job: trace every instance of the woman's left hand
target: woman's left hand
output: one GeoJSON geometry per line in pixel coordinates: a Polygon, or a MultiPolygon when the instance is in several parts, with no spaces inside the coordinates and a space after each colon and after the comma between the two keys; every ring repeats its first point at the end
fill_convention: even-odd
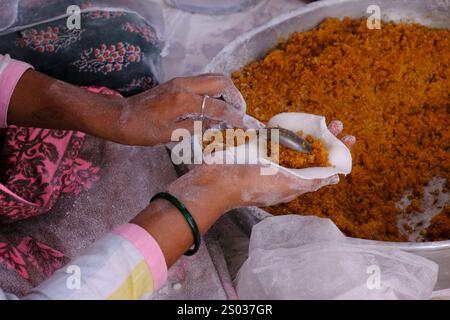
{"type": "Polygon", "coordinates": [[[220,74],[205,74],[200,76],[181,78],[176,78],[143,93],[126,99],[119,118],[117,136],[113,140],[124,144],[135,145],[152,145],[169,142],[173,131],[180,128],[188,129],[192,134],[194,128],[193,121],[202,119],[202,107],[204,96],[207,95],[203,116],[205,128],[218,123],[224,122],[233,127],[246,128],[259,128],[261,124],[246,114],[246,104],[241,94],[230,79],[220,74]]]}
{"type": "Polygon", "coordinates": [[[128,145],[153,145],[170,142],[174,129],[185,128],[192,133],[194,128],[193,120],[200,120],[203,116],[205,129],[212,125],[224,122],[232,127],[245,128],[258,128],[263,126],[260,122],[246,114],[246,105],[242,96],[230,79],[218,74],[208,74],[192,77],[176,78],[138,95],[128,98],[97,94],[52,78],[33,70],[29,70],[22,76],[13,93],[7,116],[8,124],[30,127],[81,131],[101,138],[128,145]],[[205,107],[202,115],[202,107],[204,96],[208,96],[205,101],[205,107]]]}
{"type": "MultiPolygon", "coordinates": [[[[249,206],[268,206],[290,201],[302,194],[315,191],[325,186],[338,183],[340,178],[336,175],[328,178],[307,180],[302,179],[285,169],[278,170],[274,175],[261,175],[261,164],[226,165],[208,165],[204,164],[196,167],[191,171],[176,180],[169,186],[167,191],[176,197],[188,208],[197,224],[202,235],[226,212],[234,208],[249,206]]],[[[192,244],[193,240],[191,231],[185,219],[175,207],[164,199],[157,199],[131,221],[147,230],[158,242],[169,266],[173,264],[192,244]]],[[[334,121],[329,124],[329,129],[333,134],[338,135],[342,132],[343,124],[339,121],[334,121]]],[[[355,142],[355,137],[347,135],[341,139],[350,149],[355,142]]]]}

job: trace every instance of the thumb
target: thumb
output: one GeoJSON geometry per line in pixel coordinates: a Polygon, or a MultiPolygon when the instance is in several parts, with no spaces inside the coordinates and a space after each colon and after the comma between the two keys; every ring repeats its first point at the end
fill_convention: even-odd
{"type": "Polygon", "coordinates": [[[339,182],[339,176],[337,175],[333,175],[333,176],[321,179],[305,179],[297,177],[296,182],[298,184],[298,188],[305,190],[305,192],[314,192],[322,188],[323,187],[330,185],[338,184],[339,182]]]}
{"type": "Polygon", "coordinates": [[[333,175],[333,176],[322,179],[316,179],[312,180],[314,181],[312,188],[313,190],[311,191],[316,191],[325,186],[338,184],[340,180],[338,175],[333,175]]]}

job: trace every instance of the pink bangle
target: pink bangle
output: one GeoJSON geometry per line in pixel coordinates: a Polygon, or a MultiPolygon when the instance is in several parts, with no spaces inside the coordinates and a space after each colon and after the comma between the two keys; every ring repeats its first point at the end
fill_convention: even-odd
{"type": "Polygon", "coordinates": [[[25,72],[29,69],[34,69],[32,66],[26,63],[16,60],[10,58],[9,55],[1,56],[0,54],[0,128],[7,128],[7,115],[10,102],[12,95],[17,84],[20,79],[25,72]]]}

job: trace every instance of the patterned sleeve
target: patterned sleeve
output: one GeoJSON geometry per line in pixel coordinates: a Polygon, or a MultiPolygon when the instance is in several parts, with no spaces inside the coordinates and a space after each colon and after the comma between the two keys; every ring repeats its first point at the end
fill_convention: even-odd
{"type": "Polygon", "coordinates": [[[12,94],[18,82],[22,76],[28,69],[32,69],[32,66],[23,62],[11,59],[9,55],[0,55],[0,128],[7,128],[7,114],[12,94]]]}
{"type": "MultiPolygon", "coordinates": [[[[152,236],[139,226],[132,224],[126,224],[119,227],[98,241],[83,255],[75,259],[65,267],[59,270],[50,278],[31,292],[25,299],[39,300],[44,299],[81,299],[86,300],[113,299],[144,299],[149,297],[151,293],[163,285],[167,276],[167,268],[163,254],[159,246],[152,236]]],[[[15,297],[4,293],[0,289],[0,299],[15,299],[15,297]]]]}

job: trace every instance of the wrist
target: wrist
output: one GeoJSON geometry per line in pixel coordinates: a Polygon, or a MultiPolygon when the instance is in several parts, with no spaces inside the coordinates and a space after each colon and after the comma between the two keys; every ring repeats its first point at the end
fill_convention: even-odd
{"type": "Polygon", "coordinates": [[[8,123],[28,127],[37,127],[50,129],[77,130],[106,139],[117,140],[115,133],[115,128],[120,116],[124,98],[96,94],[64,82],[59,81],[35,71],[30,70],[24,74],[14,90],[8,112],[8,123]]]}
{"type": "Polygon", "coordinates": [[[197,209],[207,211],[219,217],[228,211],[239,206],[240,200],[239,188],[237,188],[235,182],[227,178],[226,169],[226,165],[200,165],[195,168],[172,183],[167,191],[177,197],[187,205],[197,209]]]}
{"type": "MultiPolygon", "coordinates": [[[[167,265],[170,266],[178,259],[178,257],[187,251],[194,241],[193,233],[185,217],[176,206],[164,199],[155,199],[150,205],[136,216],[131,222],[140,226],[150,233],[160,246],[163,253],[166,259],[167,265]]],[[[182,202],[192,216],[202,235],[216,222],[225,211],[224,207],[214,202],[209,192],[199,193],[195,196],[189,196],[189,193],[176,192],[176,189],[169,187],[169,192],[182,202]]]]}
{"type": "Polygon", "coordinates": [[[101,94],[95,94],[87,92],[88,96],[86,99],[87,103],[84,104],[85,112],[81,114],[80,122],[82,127],[82,131],[95,136],[118,143],[124,143],[123,135],[120,124],[120,118],[124,108],[124,98],[115,96],[109,96],[101,94]]]}
{"type": "Polygon", "coordinates": [[[198,220],[209,221],[213,223],[221,217],[227,210],[227,206],[223,203],[222,199],[218,199],[209,192],[204,192],[206,193],[195,195],[197,196],[188,195],[174,191],[171,192],[169,187],[169,192],[183,203],[190,212],[196,221],[198,220]]]}

